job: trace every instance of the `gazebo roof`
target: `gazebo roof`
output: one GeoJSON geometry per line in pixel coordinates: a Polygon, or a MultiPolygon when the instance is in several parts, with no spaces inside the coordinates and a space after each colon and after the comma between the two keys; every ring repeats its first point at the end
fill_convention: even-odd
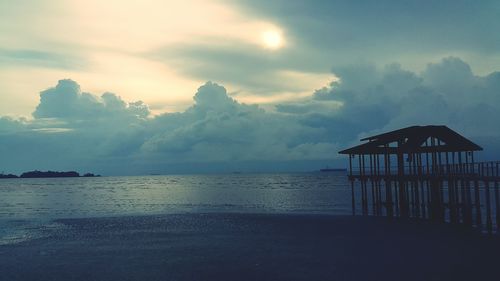
{"type": "Polygon", "coordinates": [[[367,141],[369,142],[338,152],[341,154],[383,154],[414,153],[437,152],[452,152],[475,151],[483,150],[482,148],[446,126],[438,126],[431,125],[427,126],[413,126],[381,134],[361,139],[361,141],[367,141]],[[428,138],[434,138],[440,141],[434,144],[427,143],[428,138]]]}

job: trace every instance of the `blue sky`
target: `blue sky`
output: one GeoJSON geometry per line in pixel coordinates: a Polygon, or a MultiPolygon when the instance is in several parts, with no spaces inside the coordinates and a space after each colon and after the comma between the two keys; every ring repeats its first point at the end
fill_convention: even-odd
{"type": "Polygon", "coordinates": [[[0,154],[0,171],[15,172],[31,169],[83,170],[109,174],[123,174],[258,171],[308,171],[326,166],[343,166],[345,161],[336,154],[338,150],[357,143],[362,136],[411,125],[445,124],[487,148],[482,158],[494,158],[500,154],[500,76],[500,23],[497,18],[500,8],[499,1],[221,1],[120,1],[0,0],[0,154]]]}

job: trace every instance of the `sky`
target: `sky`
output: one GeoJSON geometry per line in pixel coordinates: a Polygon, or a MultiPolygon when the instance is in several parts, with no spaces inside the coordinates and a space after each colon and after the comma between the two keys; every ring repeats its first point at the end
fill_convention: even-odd
{"type": "Polygon", "coordinates": [[[402,1],[210,0],[165,1],[159,0],[128,1],[24,0],[14,1],[0,0],[0,171],[18,173],[26,170],[39,169],[92,171],[108,175],[162,173],[311,171],[327,166],[345,166],[346,160],[337,154],[339,150],[357,144],[363,136],[413,125],[447,125],[485,148],[480,158],[500,160],[500,40],[500,1],[428,1],[406,0],[402,1]]]}

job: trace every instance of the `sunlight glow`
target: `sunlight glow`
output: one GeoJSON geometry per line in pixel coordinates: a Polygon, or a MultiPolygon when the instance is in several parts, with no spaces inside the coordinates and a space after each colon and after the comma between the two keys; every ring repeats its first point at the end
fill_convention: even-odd
{"type": "Polygon", "coordinates": [[[280,48],[284,46],[284,42],[282,34],[279,31],[275,30],[268,30],[262,33],[262,41],[264,45],[266,48],[275,50],[280,48]]]}
{"type": "MultiPolygon", "coordinates": [[[[56,84],[59,79],[68,78],[78,82],[85,91],[98,95],[109,91],[117,94],[127,101],[143,100],[157,113],[181,111],[192,103],[193,89],[197,89],[207,78],[186,74],[182,68],[175,65],[175,53],[186,48],[198,52],[189,63],[195,68],[212,59],[209,54],[231,49],[244,55],[259,54],[265,56],[269,54],[257,52],[255,48],[273,52],[293,45],[291,38],[285,38],[286,30],[269,19],[259,17],[243,12],[234,5],[228,4],[226,0],[143,0],[139,1],[105,0],[68,1],[64,0],[36,1],[28,7],[21,2],[15,4],[5,4],[0,0],[0,33],[9,35],[0,37],[0,85],[0,113],[16,116],[31,116],[31,112],[39,102],[39,92],[56,84]],[[7,59],[2,55],[2,51],[7,54],[7,59]]],[[[251,93],[244,102],[252,103],[270,95],[269,90],[281,97],[293,97],[292,92],[309,92],[318,85],[307,83],[308,79],[295,83],[295,76],[271,71],[273,75],[285,79],[282,84],[270,82],[268,77],[258,78],[273,86],[263,91],[260,87],[244,86],[231,83],[232,75],[222,73],[217,76],[226,87],[245,91],[251,93]]],[[[189,58],[182,57],[183,64],[189,58]]]]}

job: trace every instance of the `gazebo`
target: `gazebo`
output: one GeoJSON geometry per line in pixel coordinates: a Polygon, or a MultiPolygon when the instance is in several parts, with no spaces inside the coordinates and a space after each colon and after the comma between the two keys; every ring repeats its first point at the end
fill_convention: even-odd
{"type": "MultiPolygon", "coordinates": [[[[494,183],[495,207],[499,204],[498,184],[499,174],[499,162],[476,163],[474,153],[483,149],[481,147],[446,126],[413,126],[361,139],[364,143],[338,152],[349,156],[349,180],[351,184],[353,214],[356,210],[355,201],[358,184],[361,197],[361,209],[363,214],[367,214],[371,200],[374,215],[382,215],[408,217],[421,217],[443,221],[473,223],[473,212],[477,223],[481,224],[481,199],[484,198],[487,209],[486,222],[491,221],[490,183],[494,183]],[[480,195],[482,189],[485,194],[480,195]]],[[[500,225],[500,215],[497,216],[497,225],[500,225]]],[[[499,209],[495,208],[498,215],[499,209]]]]}

